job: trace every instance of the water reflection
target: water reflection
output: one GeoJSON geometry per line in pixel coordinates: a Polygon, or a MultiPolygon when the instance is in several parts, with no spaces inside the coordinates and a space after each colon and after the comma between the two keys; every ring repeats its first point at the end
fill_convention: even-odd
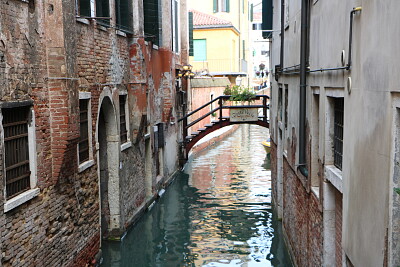
{"type": "Polygon", "coordinates": [[[159,201],[128,234],[122,243],[107,243],[103,245],[104,266],[291,266],[280,231],[280,226],[271,209],[270,171],[265,168],[270,163],[260,142],[266,138],[267,130],[257,126],[246,126],[238,129],[236,133],[213,148],[193,157],[186,166],[185,173],[181,173],[159,201]]]}

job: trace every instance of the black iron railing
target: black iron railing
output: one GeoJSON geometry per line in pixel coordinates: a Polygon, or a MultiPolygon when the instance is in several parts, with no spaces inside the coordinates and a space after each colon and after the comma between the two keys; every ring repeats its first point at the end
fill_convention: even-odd
{"type": "Polygon", "coordinates": [[[185,116],[179,119],[178,122],[183,122],[183,136],[184,138],[188,136],[188,129],[211,115],[215,113],[219,115],[215,119],[220,122],[224,120],[229,120],[229,117],[223,117],[223,109],[235,109],[254,108],[258,108],[262,109],[262,116],[258,117],[259,121],[264,121],[262,122],[268,123],[268,115],[267,111],[269,108],[268,100],[270,96],[264,95],[256,95],[253,100],[244,105],[231,105],[232,101],[229,101],[231,95],[222,95],[212,100],[189,113],[185,116]],[[196,119],[190,122],[190,117],[206,108],[209,110],[208,112],[196,119]],[[218,102],[218,106],[214,108],[209,108],[214,106],[213,103],[218,102]],[[260,100],[262,100],[260,104],[260,100]]]}

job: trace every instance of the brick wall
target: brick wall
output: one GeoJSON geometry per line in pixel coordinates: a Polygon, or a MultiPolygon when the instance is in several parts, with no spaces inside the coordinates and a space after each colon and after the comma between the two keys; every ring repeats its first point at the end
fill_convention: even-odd
{"type": "MultiPolygon", "coordinates": [[[[55,1],[51,7],[47,1],[0,1],[0,101],[34,100],[37,160],[37,186],[40,190],[40,195],[8,212],[4,212],[4,193],[0,194],[0,266],[85,266],[91,263],[100,246],[99,189],[98,164],[96,154],[96,130],[100,95],[107,86],[112,92],[112,100],[118,117],[118,95],[121,90],[128,93],[128,97],[131,147],[120,153],[121,168],[119,169],[121,193],[121,229],[125,229],[145,203],[144,146],[143,136],[135,136],[140,128],[142,115],[147,115],[148,120],[143,127],[150,126],[162,121],[167,122],[175,103],[175,68],[178,63],[172,52],[165,49],[155,50],[142,39],[136,39],[117,34],[115,29],[98,26],[95,21],[76,22],[73,1],[55,1]],[[94,165],[78,174],[77,144],[79,133],[79,91],[91,92],[92,141],[94,165]]],[[[4,143],[0,141],[0,165],[4,167],[4,143]]],[[[4,169],[0,167],[0,193],[4,191],[4,169]]],[[[171,136],[176,135],[178,130],[176,126],[168,125],[166,132],[171,136]]]]}
{"type": "Polygon", "coordinates": [[[288,239],[289,244],[295,261],[298,266],[321,266],[322,262],[322,215],[318,206],[319,202],[315,195],[307,192],[302,183],[288,163],[285,157],[283,163],[283,227],[288,239]]]}

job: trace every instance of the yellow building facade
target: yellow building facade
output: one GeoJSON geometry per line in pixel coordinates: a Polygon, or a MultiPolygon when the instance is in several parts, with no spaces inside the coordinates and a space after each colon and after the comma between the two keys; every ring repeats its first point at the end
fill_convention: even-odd
{"type": "Polygon", "coordinates": [[[201,1],[189,0],[188,5],[191,12],[193,12],[193,28],[194,56],[191,56],[189,60],[195,72],[206,72],[215,76],[225,76],[229,75],[238,76],[248,76],[248,71],[252,69],[249,63],[251,56],[249,52],[249,35],[251,22],[249,13],[250,9],[248,0],[209,0],[201,1]]]}

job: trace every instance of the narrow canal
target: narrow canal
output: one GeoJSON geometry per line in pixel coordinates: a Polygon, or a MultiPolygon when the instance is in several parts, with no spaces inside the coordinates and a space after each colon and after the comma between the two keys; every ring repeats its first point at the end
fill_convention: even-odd
{"type": "Polygon", "coordinates": [[[179,174],[163,196],[128,233],[122,242],[106,242],[103,246],[103,266],[132,266],[137,267],[172,266],[292,266],[282,237],[280,223],[276,218],[271,206],[270,162],[261,143],[267,137],[268,129],[257,126],[243,125],[229,137],[191,158],[185,167],[184,172],[179,174]]]}

